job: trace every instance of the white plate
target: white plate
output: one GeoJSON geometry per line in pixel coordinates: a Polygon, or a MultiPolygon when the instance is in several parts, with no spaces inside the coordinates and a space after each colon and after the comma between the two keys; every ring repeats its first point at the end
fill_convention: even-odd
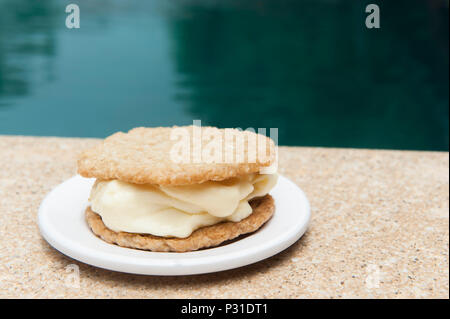
{"type": "Polygon", "coordinates": [[[274,215],[264,226],[254,233],[237,241],[219,247],[184,253],[168,253],[144,251],[120,247],[103,241],[94,235],[85,221],[84,211],[88,203],[88,198],[94,179],[87,179],[80,176],[75,176],[56,187],[48,194],[41,204],[38,216],[40,232],[49,244],[67,256],[87,264],[111,270],[136,274],[155,275],[185,275],[215,272],[235,268],[257,262],[274,255],[287,248],[299,239],[305,233],[310,217],[310,210],[308,201],[302,190],[285,177],[280,176],[277,184],[270,194],[275,198],[276,210],[274,215]]]}

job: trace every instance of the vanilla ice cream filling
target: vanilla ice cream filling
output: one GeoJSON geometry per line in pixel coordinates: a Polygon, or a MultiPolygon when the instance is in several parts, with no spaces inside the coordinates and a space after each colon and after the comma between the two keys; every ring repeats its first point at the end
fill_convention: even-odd
{"type": "Polygon", "coordinates": [[[105,181],[97,180],[92,189],[90,197],[91,209],[102,217],[103,222],[110,230],[136,233],[151,234],[157,236],[186,238],[197,228],[213,225],[225,221],[239,222],[250,215],[252,211],[249,201],[254,198],[266,195],[275,185],[277,181],[277,174],[264,175],[260,174],[251,174],[241,177],[228,179],[223,181],[210,181],[199,184],[180,186],[164,186],[148,184],[138,185],[115,180],[105,181]]]}

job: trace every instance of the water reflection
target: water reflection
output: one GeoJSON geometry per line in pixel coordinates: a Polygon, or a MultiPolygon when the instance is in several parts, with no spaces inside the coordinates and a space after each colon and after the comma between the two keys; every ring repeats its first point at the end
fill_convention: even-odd
{"type": "Polygon", "coordinates": [[[363,29],[365,4],[357,1],[283,1],[259,1],[253,5],[218,7],[192,5],[184,7],[186,13],[184,17],[171,21],[177,69],[184,76],[179,83],[187,92],[178,98],[189,104],[190,110],[213,125],[224,126],[280,127],[280,143],[287,144],[364,147],[439,149],[448,148],[448,10],[439,6],[439,2],[410,1],[406,9],[402,1],[385,1],[382,6],[383,18],[381,31],[363,29]]]}
{"type": "Polygon", "coordinates": [[[0,1],[0,98],[5,97],[23,95],[29,93],[30,87],[30,79],[33,75],[33,64],[41,57],[47,62],[43,68],[47,78],[51,77],[52,71],[51,57],[55,55],[55,30],[56,24],[54,13],[54,6],[53,1],[9,0],[0,1]]]}
{"type": "Polygon", "coordinates": [[[192,119],[201,119],[207,124],[225,127],[278,127],[280,144],[349,147],[448,150],[448,14],[447,1],[379,1],[382,13],[382,30],[364,29],[365,3],[357,1],[279,1],[271,0],[249,1],[128,1],[112,0],[92,1],[80,0],[81,16],[81,30],[69,30],[64,27],[64,1],[0,0],[0,134],[20,134],[74,136],[103,136],[139,125],[155,126],[191,123],[192,119]]]}

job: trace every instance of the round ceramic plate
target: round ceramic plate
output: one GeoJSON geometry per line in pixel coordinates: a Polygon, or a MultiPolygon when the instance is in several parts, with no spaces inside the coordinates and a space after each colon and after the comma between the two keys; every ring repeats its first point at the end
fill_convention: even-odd
{"type": "Polygon", "coordinates": [[[254,263],[274,255],[287,248],[299,239],[305,233],[310,217],[310,210],[308,201],[302,190],[285,177],[280,176],[277,184],[270,193],[275,200],[276,210],[272,218],[256,232],[235,241],[218,247],[184,253],[170,253],[154,252],[125,248],[104,242],[92,233],[84,218],[84,211],[88,204],[88,198],[94,179],[87,179],[80,176],[75,176],[56,187],[48,194],[41,204],[38,216],[40,232],[47,242],[62,253],[81,262],[106,269],[129,273],[151,275],[185,275],[215,272],[234,268],[254,263]]]}

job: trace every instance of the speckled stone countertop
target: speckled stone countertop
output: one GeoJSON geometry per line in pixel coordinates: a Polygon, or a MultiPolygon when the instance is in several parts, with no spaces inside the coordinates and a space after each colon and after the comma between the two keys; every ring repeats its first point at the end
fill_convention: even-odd
{"type": "Polygon", "coordinates": [[[72,260],[52,248],[40,235],[37,224],[37,213],[40,202],[53,187],[75,174],[75,160],[78,152],[95,144],[99,140],[0,136],[0,298],[106,297],[123,298],[211,298],[352,298],[449,298],[449,153],[312,148],[280,148],[280,173],[290,178],[304,190],[310,200],[312,216],[310,227],[302,239],[280,254],[252,265],[219,273],[178,277],[139,276],[103,270],[72,260]],[[73,281],[72,263],[79,266],[79,282],[73,281]]]}

